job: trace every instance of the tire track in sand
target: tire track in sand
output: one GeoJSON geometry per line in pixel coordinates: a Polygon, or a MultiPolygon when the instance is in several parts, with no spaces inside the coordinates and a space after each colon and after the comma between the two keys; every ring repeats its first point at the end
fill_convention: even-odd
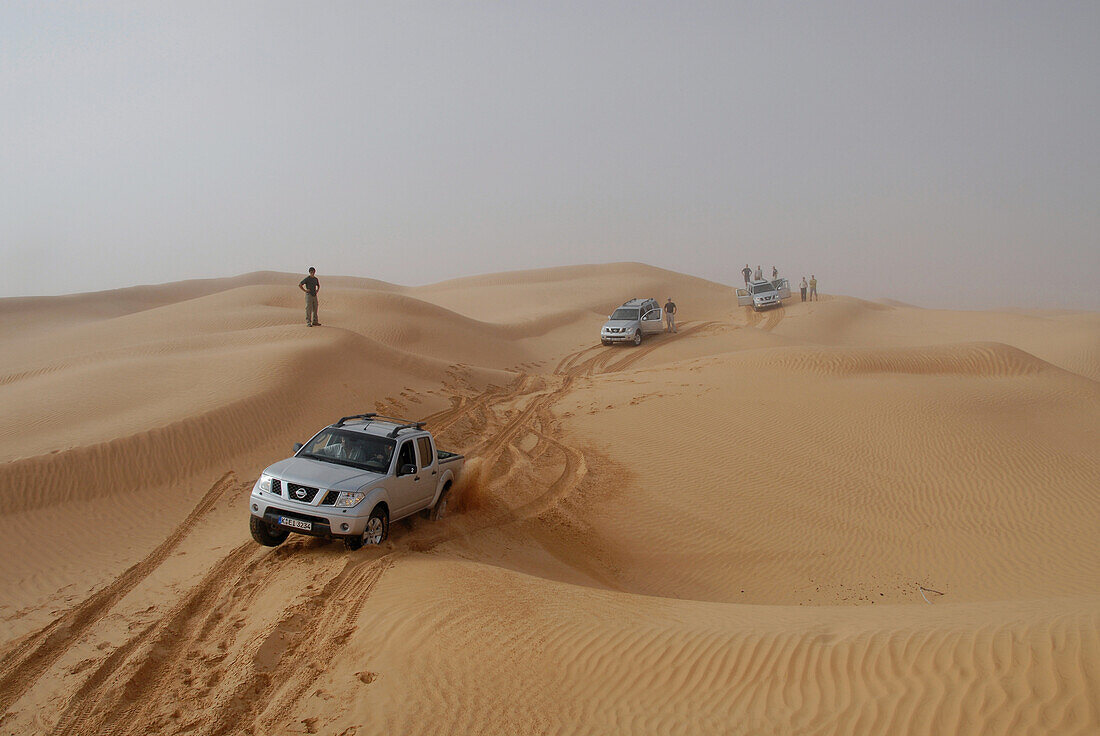
{"type": "Polygon", "coordinates": [[[229,646],[257,596],[280,573],[280,555],[246,542],[221,559],[190,592],[159,621],[151,624],[108,657],[73,695],[52,734],[63,735],[111,733],[120,736],[168,732],[227,734],[266,724],[268,732],[282,732],[278,724],[324,671],[324,665],[355,632],[357,616],[377,583],[396,558],[395,552],[366,561],[356,554],[315,594],[284,610],[275,622],[243,645],[245,650],[229,657],[229,646]],[[237,683],[231,688],[218,687],[221,682],[237,683]],[[191,706],[185,714],[180,707],[184,702],[191,706]]]}
{"type": "Polygon", "coordinates": [[[326,666],[355,632],[359,615],[375,587],[397,558],[397,554],[391,553],[378,558],[364,561],[352,558],[338,576],[331,579],[320,593],[290,610],[272,630],[257,649],[252,661],[252,674],[236,688],[231,696],[218,710],[207,733],[216,736],[240,732],[243,723],[257,723],[261,732],[278,733],[280,721],[285,721],[299,700],[310,695],[313,683],[325,672],[326,666]]]}
{"type": "Polygon", "coordinates": [[[781,322],[785,313],[785,307],[781,304],[778,306],[765,312],[759,312],[755,310],[750,306],[744,307],[744,312],[746,316],[746,327],[759,327],[764,331],[771,331],[781,322]]]}
{"type": "MultiPolygon", "coordinates": [[[[554,371],[554,375],[564,375],[578,377],[625,370],[654,351],[679,339],[670,337],[666,332],[646,339],[640,346],[628,346],[630,354],[615,360],[623,346],[618,345],[604,346],[593,346],[568,355],[560,361],[554,371]],[[588,352],[595,354],[581,360],[588,352]]],[[[685,322],[677,334],[681,338],[689,336],[694,333],[709,328],[718,323],[713,321],[706,321],[701,323],[685,322]]]]}
{"type": "MultiPolygon", "coordinates": [[[[477,529],[496,527],[540,515],[578,487],[587,474],[588,461],[586,452],[573,447],[566,442],[558,424],[549,408],[571,389],[575,378],[624,370],[671,341],[666,339],[644,343],[613,363],[619,346],[596,346],[584,348],[566,356],[559,362],[551,379],[557,378],[558,384],[549,388],[540,384],[536,376],[522,373],[506,396],[497,396],[498,402],[473,400],[491,410],[494,405],[531,397],[529,401],[512,417],[501,421],[489,410],[486,426],[478,428],[477,436],[482,438],[466,453],[482,460],[484,467],[496,468],[503,460],[509,468],[514,463],[513,454],[532,462],[536,453],[546,445],[563,455],[564,467],[559,476],[550,482],[542,493],[512,509],[490,515],[477,529]],[[535,448],[525,451],[515,445],[515,438],[534,434],[538,442],[535,448]]],[[[445,534],[414,541],[411,549],[424,551],[447,540],[450,536],[445,534]]],[[[687,323],[679,334],[685,337],[713,326],[715,321],[687,323]]]]}
{"type": "MultiPolygon", "coordinates": [[[[644,344],[627,356],[609,366],[606,371],[598,372],[617,372],[625,370],[660,347],[668,344],[673,340],[663,339],[659,341],[648,345],[644,344]]],[[[677,334],[684,338],[708,328],[718,323],[711,321],[697,323],[685,323],[684,329],[680,330],[677,334]]]]}
{"type": "Polygon", "coordinates": [[[143,559],[129,568],[112,582],[60,616],[57,620],[36,632],[30,634],[5,655],[0,670],[0,713],[4,713],[93,625],[109,610],[146,578],[169,556],[190,532],[197,521],[210,511],[226,491],[237,483],[235,475],[229,471],[212,485],[191,512],[162,543],[143,559]]]}
{"type": "Polygon", "coordinates": [[[168,692],[166,680],[173,675],[173,667],[183,661],[190,650],[195,649],[200,638],[195,628],[205,629],[212,616],[221,616],[219,603],[227,589],[240,587],[240,576],[252,563],[259,550],[253,544],[243,544],[218,561],[198,584],[158,622],[151,624],[105,659],[70,699],[53,732],[57,736],[91,733],[122,733],[129,725],[147,729],[150,721],[142,718],[149,704],[156,702],[156,695],[168,692]],[[119,674],[125,669],[129,675],[119,674]]]}
{"type": "Polygon", "coordinates": [[[779,306],[767,313],[762,329],[765,331],[769,332],[775,328],[782,320],[785,315],[785,308],[780,304],[779,306]]]}

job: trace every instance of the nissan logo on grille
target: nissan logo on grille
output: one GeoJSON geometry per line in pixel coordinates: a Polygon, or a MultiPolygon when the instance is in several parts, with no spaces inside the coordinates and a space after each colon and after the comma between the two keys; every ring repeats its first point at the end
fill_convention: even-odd
{"type": "Polygon", "coordinates": [[[306,489],[299,487],[295,492],[295,496],[300,499],[304,499],[307,494],[306,489]]]}

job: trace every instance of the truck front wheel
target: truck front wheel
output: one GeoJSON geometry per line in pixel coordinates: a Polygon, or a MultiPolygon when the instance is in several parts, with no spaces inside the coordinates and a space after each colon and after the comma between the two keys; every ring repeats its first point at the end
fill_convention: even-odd
{"type": "Polygon", "coordinates": [[[344,537],[345,548],[352,551],[360,549],[364,544],[377,545],[385,541],[388,536],[388,514],[382,506],[378,506],[372,511],[362,535],[354,537],[344,537]]]}
{"type": "Polygon", "coordinates": [[[278,527],[274,527],[263,520],[254,516],[250,516],[250,529],[251,535],[254,540],[262,545],[272,547],[278,546],[288,538],[289,532],[278,527]]]}
{"type": "Polygon", "coordinates": [[[633,345],[637,346],[641,345],[642,341],[642,335],[640,331],[636,331],[633,338],[633,345]]]}

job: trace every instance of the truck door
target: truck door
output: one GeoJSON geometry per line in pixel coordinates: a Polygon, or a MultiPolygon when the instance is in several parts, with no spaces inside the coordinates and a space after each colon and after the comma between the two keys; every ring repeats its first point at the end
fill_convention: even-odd
{"type": "Polygon", "coordinates": [[[399,518],[415,510],[414,506],[420,500],[422,479],[415,453],[415,443],[412,439],[402,442],[397,452],[397,461],[395,467],[393,480],[386,484],[391,488],[391,499],[396,507],[391,510],[391,519],[399,518]],[[411,465],[414,472],[406,473],[401,471],[411,465]]]}
{"type": "Polygon", "coordinates": [[[752,297],[747,288],[736,288],[737,302],[739,306],[752,306],[752,297]]]}
{"type": "Polygon", "coordinates": [[[791,295],[789,283],[788,279],[785,278],[779,279],[773,282],[779,294],[779,299],[785,299],[790,298],[791,295]]]}
{"type": "Polygon", "coordinates": [[[425,435],[416,438],[419,461],[419,474],[418,489],[421,493],[418,503],[426,506],[434,498],[438,477],[437,463],[433,446],[429,436],[425,435]]]}
{"type": "Polygon", "coordinates": [[[643,315],[641,323],[643,333],[651,334],[660,332],[662,329],[662,324],[663,308],[655,308],[648,311],[643,315]]]}

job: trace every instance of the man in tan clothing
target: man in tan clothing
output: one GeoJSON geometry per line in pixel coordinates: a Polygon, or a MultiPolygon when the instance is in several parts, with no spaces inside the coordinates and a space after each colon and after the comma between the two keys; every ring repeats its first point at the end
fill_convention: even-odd
{"type": "Polygon", "coordinates": [[[306,293],[306,318],[307,326],[320,326],[318,319],[318,295],[320,287],[319,282],[315,275],[315,268],[310,267],[308,276],[303,279],[299,284],[299,289],[306,293]]]}

